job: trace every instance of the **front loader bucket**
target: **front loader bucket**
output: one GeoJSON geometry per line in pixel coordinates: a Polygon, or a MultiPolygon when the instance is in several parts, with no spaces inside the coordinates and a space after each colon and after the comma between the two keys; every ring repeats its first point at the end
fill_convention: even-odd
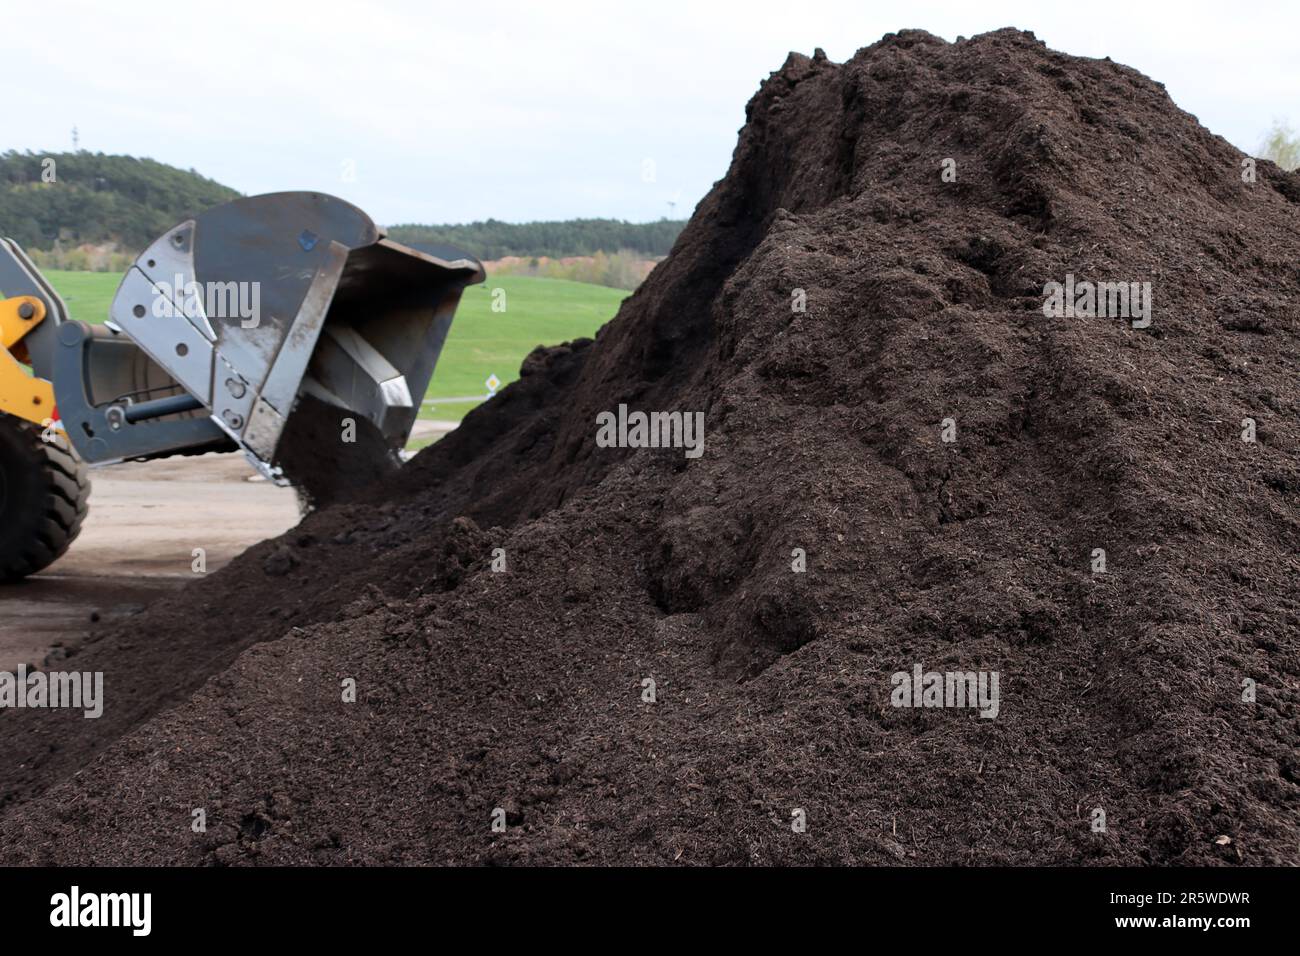
{"type": "Polygon", "coordinates": [[[430,255],[388,240],[364,213],[344,201],[319,193],[289,192],[246,198],[213,208],[171,229],[137,259],[120,286],[111,308],[113,322],[190,396],[181,395],[128,404],[118,417],[125,426],[202,411],[269,476],[295,479],[286,437],[309,433],[287,427],[299,408],[326,406],[337,411],[331,433],[308,438],[323,445],[317,460],[325,461],[357,432],[393,454],[406,443],[464,287],[485,278],[480,262],[452,249],[430,255]]]}

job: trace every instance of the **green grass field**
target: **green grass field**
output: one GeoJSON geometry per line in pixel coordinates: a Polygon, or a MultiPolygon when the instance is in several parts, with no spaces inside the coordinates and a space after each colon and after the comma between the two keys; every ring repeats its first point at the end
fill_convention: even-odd
{"type": "Polygon", "coordinates": [[[597,330],[614,316],[628,291],[557,279],[505,276],[488,278],[484,284],[469,287],[464,294],[432,380],[422,415],[428,418],[458,420],[487,396],[486,380],[494,374],[503,385],[517,380],[522,359],[538,345],[554,345],[576,338],[594,336],[597,330]],[[505,311],[493,312],[493,290],[503,290],[505,311]],[[468,401],[444,402],[437,399],[468,397],[479,396],[468,401]]]}
{"type": "MultiPolygon", "coordinates": [[[[589,337],[615,314],[627,291],[562,280],[507,276],[490,278],[483,284],[467,288],[439,361],[420,417],[458,421],[488,395],[486,381],[494,374],[503,386],[517,379],[521,361],[536,345],[552,345],[580,337],[589,337]],[[492,312],[495,289],[504,290],[504,311],[492,312]]],[[[116,274],[49,270],[45,275],[64,299],[72,318],[89,322],[104,322],[121,277],[116,274]]]]}
{"type": "Polygon", "coordinates": [[[90,272],[72,272],[46,269],[43,273],[64,300],[72,319],[95,323],[107,320],[111,302],[122,277],[117,274],[90,272]]]}

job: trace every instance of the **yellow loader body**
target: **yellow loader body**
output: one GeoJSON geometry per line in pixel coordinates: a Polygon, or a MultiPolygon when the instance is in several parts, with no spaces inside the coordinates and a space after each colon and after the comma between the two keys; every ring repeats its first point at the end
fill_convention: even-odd
{"type": "Polygon", "coordinates": [[[46,318],[45,304],[35,296],[19,296],[8,299],[0,299],[0,411],[38,425],[45,425],[56,417],[53,384],[29,373],[24,364],[27,358],[23,339],[46,318]]]}

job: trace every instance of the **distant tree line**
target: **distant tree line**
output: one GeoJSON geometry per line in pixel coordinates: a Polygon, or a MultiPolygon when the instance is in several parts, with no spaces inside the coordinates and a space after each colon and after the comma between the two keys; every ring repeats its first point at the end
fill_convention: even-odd
{"type": "Polygon", "coordinates": [[[568,280],[628,290],[635,290],[651,271],[658,259],[645,257],[633,252],[624,250],[612,253],[598,252],[591,256],[557,259],[545,257],[510,257],[500,260],[489,260],[489,275],[517,275],[568,280]]]}
{"type": "Polygon", "coordinates": [[[448,245],[457,247],[483,260],[495,260],[507,257],[543,257],[558,258],[618,252],[635,253],[648,258],[666,256],[686,223],[680,221],[663,219],[645,223],[633,223],[612,219],[581,219],[565,221],[510,223],[490,219],[485,221],[456,225],[396,225],[387,230],[393,240],[412,245],[448,245]]]}
{"type": "Polygon", "coordinates": [[[192,171],[185,171],[148,159],[88,152],[42,153],[0,152],[0,232],[31,249],[50,250],[57,246],[116,243],[127,250],[139,251],[176,223],[210,207],[240,196],[238,192],[192,171]]]}

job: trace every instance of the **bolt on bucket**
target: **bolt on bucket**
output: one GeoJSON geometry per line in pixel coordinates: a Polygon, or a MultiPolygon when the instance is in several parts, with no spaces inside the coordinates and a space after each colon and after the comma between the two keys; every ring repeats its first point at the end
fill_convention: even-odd
{"type": "MultiPolygon", "coordinates": [[[[114,323],[211,415],[211,419],[267,476],[302,481],[313,476],[293,472],[358,463],[358,453],[393,456],[406,444],[464,287],[485,278],[479,261],[454,249],[417,250],[389,240],[361,210],[341,200],[319,193],[289,192],[246,198],[215,207],[167,232],[137,259],[119,288],[111,309],[114,323]],[[293,427],[299,415],[313,417],[311,426],[293,427]],[[307,456],[294,444],[315,445],[307,456]]],[[[175,415],[183,398],[172,397],[162,414],[175,415]]]]}

